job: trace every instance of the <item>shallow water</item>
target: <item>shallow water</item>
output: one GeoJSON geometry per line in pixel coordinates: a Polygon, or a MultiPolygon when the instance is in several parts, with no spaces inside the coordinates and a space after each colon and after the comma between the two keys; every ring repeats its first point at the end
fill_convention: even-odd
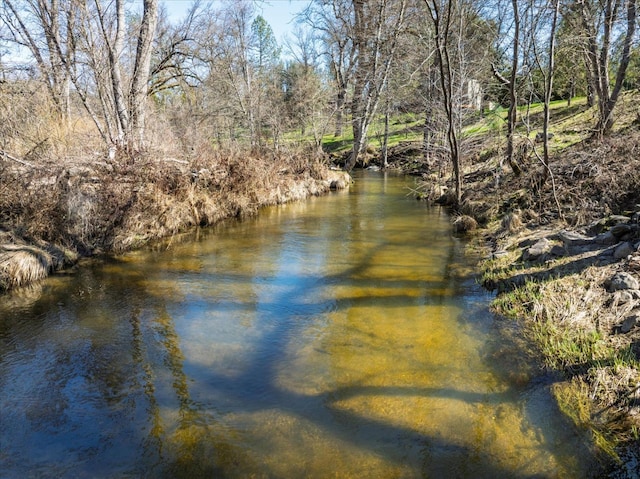
{"type": "Polygon", "coordinates": [[[362,173],[350,191],[265,210],[257,218],[228,222],[193,235],[188,242],[170,241],[154,249],[82,266],[73,272],[51,278],[37,287],[0,297],[0,476],[4,478],[43,477],[263,477],[472,478],[587,477],[589,460],[582,440],[557,412],[545,386],[523,381],[516,362],[500,360],[503,345],[487,308],[490,297],[469,278],[461,242],[451,236],[449,219],[443,212],[415,201],[409,193],[413,179],[362,173]]]}

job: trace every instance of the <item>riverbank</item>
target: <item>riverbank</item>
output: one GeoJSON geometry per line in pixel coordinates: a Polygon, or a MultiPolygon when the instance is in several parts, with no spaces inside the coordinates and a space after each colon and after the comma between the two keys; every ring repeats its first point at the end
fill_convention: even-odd
{"type": "Polygon", "coordinates": [[[31,283],[45,277],[53,272],[73,265],[79,258],[135,249],[155,240],[173,235],[198,226],[208,226],[226,218],[254,215],[260,207],[298,200],[348,186],[350,177],[344,172],[331,170],[322,160],[299,153],[270,157],[210,152],[187,159],[159,157],[150,153],[134,158],[94,158],[34,163],[0,155],[0,291],[31,283]]]}
{"type": "MultiPolygon", "coordinates": [[[[516,329],[523,348],[517,353],[538,363],[540,374],[551,375],[554,379],[551,389],[559,407],[582,433],[591,438],[594,452],[600,457],[604,473],[594,472],[598,477],[637,478],[640,472],[640,160],[637,153],[640,131],[635,123],[629,122],[602,143],[592,142],[586,138],[567,148],[558,148],[546,169],[539,158],[542,145],[526,138],[521,140],[518,161],[523,173],[517,175],[502,163],[495,139],[484,137],[467,156],[463,201],[455,217],[458,229],[471,235],[473,246],[483,249],[486,259],[479,264],[479,275],[484,286],[497,292],[493,307],[507,329],[516,329]]],[[[416,192],[419,196],[447,204],[450,178],[440,170],[433,167],[421,170],[423,181],[416,192]]],[[[395,164],[414,164],[413,160],[402,156],[395,164]]],[[[556,132],[556,142],[564,141],[561,129],[556,132]]]]}

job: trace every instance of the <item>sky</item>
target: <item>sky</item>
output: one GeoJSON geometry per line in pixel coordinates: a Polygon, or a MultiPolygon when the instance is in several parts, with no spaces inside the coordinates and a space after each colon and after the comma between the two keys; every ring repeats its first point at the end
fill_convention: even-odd
{"type": "MultiPolygon", "coordinates": [[[[311,0],[254,0],[257,13],[263,16],[272,28],[279,45],[283,46],[286,34],[293,38],[293,31],[295,27],[295,14],[305,9],[311,0]]],[[[165,5],[171,18],[178,20],[184,17],[189,8],[192,4],[194,0],[160,0],[161,3],[165,5]]],[[[14,48],[9,54],[3,55],[2,60],[10,62],[25,63],[25,56],[14,48]]],[[[223,4],[221,0],[201,0],[217,3],[223,4]]]]}
{"type": "MultiPolygon", "coordinates": [[[[310,0],[256,0],[256,9],[259,14],[264,17],[272,28],[277,41],[281,45],[286,35],[292,36],[295,25],[294,17],[296,13],[300,12],[309,4],[310,0]]],[[[181,18],[192,3],[192,0],[161,0],[166,6],[170,15],[181,18]]]]}

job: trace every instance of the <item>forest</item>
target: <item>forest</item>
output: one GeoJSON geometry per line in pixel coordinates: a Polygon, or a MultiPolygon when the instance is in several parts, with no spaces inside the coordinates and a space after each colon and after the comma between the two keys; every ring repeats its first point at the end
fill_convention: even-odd
{"type": "Polygon", "coordinates": [[[499,291],[495,308],[501,315],[534,318],[526,333],[547,366],[566,375],[555,391],[560,406],[618,465],[624,462],[617,444],[638,445],[640,295],[638,281],[625,298],[611,286],[615,267],[639,272],[640,173],[638,167],[640,65],[636,0],[310,0],[295,21],[294,34],[280,41],[259,10],[268,4],[252,0],[194,1],[181,19],[173,18],[161,0],[3,0],[0,10],[0,291],[28,283],[87,256],[128,250],[197,226],[211,225],[224,218],[255,214],[261,206],[284,203],[349,185],[348,171],[362,167],[397,168],[420,177],[415,196],[450,206],[458,233],[484,226],[479,241],[491,250],[491,259],[482,264],[483,284],[499,291]],[[609,235],[607,249],[624,242],[627,254],[597,251],[600,244],[572,231],[609,235]],[[567,307],[583,322],[564,321],[567,307]],[[584,292],[598,286],[597,301],[584,292]]]}

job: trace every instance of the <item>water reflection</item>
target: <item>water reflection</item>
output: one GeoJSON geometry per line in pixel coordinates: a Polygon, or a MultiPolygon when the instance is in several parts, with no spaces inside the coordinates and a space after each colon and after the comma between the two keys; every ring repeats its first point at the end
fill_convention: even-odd
{"type": "Polygon", "coordinates": [[[21,303],[17,295],[0,299],[0,405],[2,413],[0,471],[7,477],[123,477],[586,477],[586,456],[579,440],[554,412],[544,388],[506,381],[500,364],[492,363],[491,319],[486,315],[486,294],[457,273],[464,265],[460,244],[448,234],[448,218],[408,197],[403,178],[359,177],[354,190],[268,210],[255,219],[223,224],[194,241],[138,252],[46,281],[37,296],[21,303]]]}

